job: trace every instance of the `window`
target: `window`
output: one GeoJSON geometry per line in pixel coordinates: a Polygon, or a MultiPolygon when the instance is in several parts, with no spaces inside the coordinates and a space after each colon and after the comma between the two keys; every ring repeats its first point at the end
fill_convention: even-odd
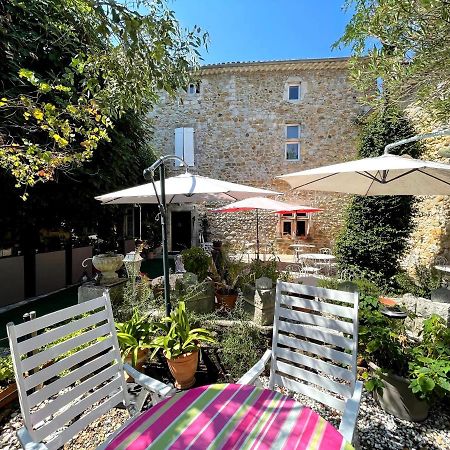
{"type": "Polygon", "coordinates": [[[287,124],[285,130],[285,159],[289,161],[296,161],[300,160],[300,125],[296,124],[287,124]]]}
{"type": "Polygon", "coordinates": [[[197,83],[190,83],[187,88],[187,92],[189,95],[193,95],[201,93],[200,92],[200,84],[199,82],[197,83]]]}
{"type": "Polygon", "coordinates": [[[292,231],[292,222],[290,221],[283,221],[282,228],[282,234],[285,235],[291,235],[292,231]]]}
{"type": "MultiPolygon", "coordinates": [[[[175,155],[178,156],[184,160],[188,166],[195,166],[194,149],[194,128],[175,128],[175,155]]],[[[175,164],[176,168],[182,164],[176,160],[175,164]]]]}
{"type": "Polygon", "coordinates": [[[308,213],[295,213],[293,214],[284,214],[280,215],[278,232],[281,237],[287,237],[293,239],[302,237],[306,237],[310,234],[311,220],[311,215],[308,213]]]}
{"type": "Polygon", "coordinates": [[[306,220],[297,220],[296,235],[298,237],[305,237],[307,233],[307,224],[306,220]]]}
{"type": "Polygon", "coordinates": [[[300,84],[291,84],[289,85],[288,86],[288,100],[292,101],[296,101],[300,100],[300,84]]]}

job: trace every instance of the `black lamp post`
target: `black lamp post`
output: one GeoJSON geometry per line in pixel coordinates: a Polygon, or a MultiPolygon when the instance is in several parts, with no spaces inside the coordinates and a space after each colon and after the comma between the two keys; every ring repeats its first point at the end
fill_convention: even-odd
{"type": "Polygon", "coordinates": [[[167,215],[167,210],[165,194],[165,168],[164,163],[169,160],[178,160],[183,166],[187,167],[187,165],[182,158],[174,155],[166,155],[161,157],[152,165],[143,171],[143,175],[145,179],[150,179],[153,185],[158,202],[162,233],[163,266],[164,282],[164,295],[166,311],[166,316],[170,316],[171,307],[170,296],[169,267],[167,237],[167,225],[166,221],[167,215]],[[157,168],[159,168],[161,192],[159,197],[156,188],[154,178],[154,174],[157,168]]]}

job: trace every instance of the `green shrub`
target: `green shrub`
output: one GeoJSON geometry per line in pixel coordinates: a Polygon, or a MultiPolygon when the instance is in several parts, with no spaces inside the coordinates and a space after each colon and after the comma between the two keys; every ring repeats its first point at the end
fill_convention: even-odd
{"type": "Polygon", "coordinates": [[[255,280],[264,277],[270,278],[275,284],[280,274],[277,268],[277,263],[275,259],[271,259],[267,261],[258,260],[254,260],[248,265],[244,269],[243,274],[241,277],[241,285],[246,284],[255,284],[255,280]]]}
{"type": "Polygon", "coordinates": [[[396,292],[400,294],[409,293],[419,297],[431,298],[431,291],[432,291],[440,287],[442,283],[442,276],[434,267],[430,267],[423,265],[415,265],[415,278],[413,278],[405,272],[399,272],[394,278],[396,292]]]}
{"type": "Polygon", "coordinates": [[[191,247],[193,248],[186,249],[181,252],[184,268],[185,266],[186,271],[193,273],[197,275],[200,282],[206,279],[211,262],[211,258],[202,248],[198,247],[191,247]]]}
{"type": "Polygon", "coordinates": [[[14,379],[14,371],[11,356],[0,357],[0,385],[4,385],[9,383],[13,381],[14,379]]]}
{"type": "Polygon", "coordinates": [[[223,364],[232,378],[236,380],[246,373],[262,356],[264,352],[268,347],[267,340],[256,327],[245,322],[241,322],[232,326],[225,331],[220,341],[220,349],[221,359],[223,364]]]}

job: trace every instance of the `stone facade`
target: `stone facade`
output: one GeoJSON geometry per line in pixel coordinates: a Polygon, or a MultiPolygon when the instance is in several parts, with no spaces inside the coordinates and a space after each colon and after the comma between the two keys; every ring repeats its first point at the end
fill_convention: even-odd
{"type": "MultiPolygon", "coordinates": [[[[323,212],[313,215],[310,238],[319,246],[328,246],[341,226],[347,197],[338,194],[291,191],[288,185],[274,178],[279,175],[355,158],[358,117],[364,113],[357,101],[357,95],[348,81],[348,60],[344,58],[331,59],[222,64],[203,67],[199,74],[201,92],[193,94],[183,93],[176,99],[163,96],[160,103],[151,114],[154,125],[154,144],[156,151],[165,154],[174,154],[174,131],[178,127],[194,128],[195,165],[189,171],[209,177],[271,189],[282,193],[278,200],[324,208],[323,212]],[[286,124],[299,124],[301,132],[300,141],[300,161],[289,161],[285,159],[286,124]],[[288,85],[300,84],[300,100],[287,100],[288,85]]],[[[228,240],[236,246],[245,241],[255,239],[255,213],[208,213],[207,217],[212,238],[228,240]]],[[[277,236],[277,218],[272,212],[260,214],[261,241],[275,242],[278,251],[287,251],[294,238],[277,236]]],[[[171,173],[177,173],[180,169],[172,168],[171,173]]]]}
{"type": "MultiPolygon", "coordinates": [[[[430,265],[437,257],[442,256],[450,263],[450,196],[417,196],[417,202],[416,215],[414,219],[414,229],[410,236],[409,249],[405,258],[404,264],[411,274],[414,275],[415,264],[430,265]]],[[[422,159],[436,161],[449,164],[449,157],[440,156],[440,150],[450,147],[450,136],[443,136],[438,138],[421,140],[423,152],[422,159]]],[[[432,121],[423,111],[413,104],[406,108],[406,113],[418,134],[428,133],[434,130],[445,128],[443,124],[432,121]]]]}

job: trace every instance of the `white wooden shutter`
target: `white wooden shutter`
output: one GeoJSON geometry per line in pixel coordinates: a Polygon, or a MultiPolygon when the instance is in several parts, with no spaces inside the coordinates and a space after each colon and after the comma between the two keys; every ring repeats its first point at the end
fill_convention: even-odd
{"type": "Polygon", "coordinates": [[[194,166],[195,162],[194,157],[194,132],[193,128],[184,128],[184,159],[187,165],[190,166],[194,166]]]}
{"type": "MultiPolygon", "coordinates": [[[[184,151],[183,152],[184,144],[184,129],[182,128],[176,128],[175,131],[175,155],[183,159],[183,155],[184,151]]],[[[177,167],[182,166],[180,162],[176,160],[175,162],[175,166],[177,167]]]]}

